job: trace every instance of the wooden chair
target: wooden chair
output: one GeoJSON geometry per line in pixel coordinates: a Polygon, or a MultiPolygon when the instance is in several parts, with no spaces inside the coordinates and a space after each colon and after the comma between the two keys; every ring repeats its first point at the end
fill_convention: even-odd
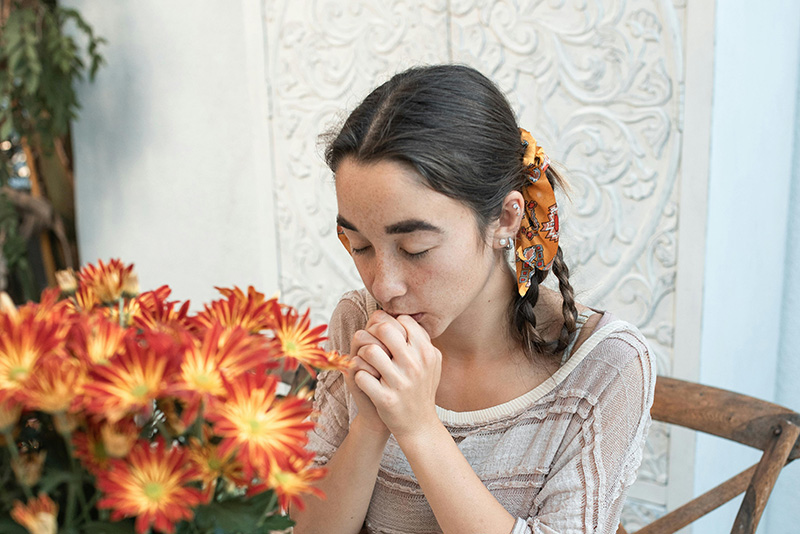
{"type": "MultiPolygon", "coordinates": [[[[674,533],[744,492],[744,498],[731,531],[732,534],[754,534],[773,487],[782,468],[788,463],[800,456],[800,414],[778,405],[721,389],[666,377],[659,376],[656,384],[654,405],[651,411],[653,419],[707,433],[759,449],[764,452],[759,462],[700,496],[635,532],[635,534],[665,534],[674,533]]],[[[628,534],[621,524],[616,534],[628,534]]]]}

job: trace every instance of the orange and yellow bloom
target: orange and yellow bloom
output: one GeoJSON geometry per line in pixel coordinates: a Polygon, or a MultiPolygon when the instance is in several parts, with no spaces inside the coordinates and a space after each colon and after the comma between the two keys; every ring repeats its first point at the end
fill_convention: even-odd
{"type": "Polygon", "coordinates": [[[4,313],[0,315],[0,351],[0,402],[13,397],[17,398],[40,363],[41,358],[46,354],[59,355],[64,354],[65,346],[66,328],[62,322],[62,313],[53,311],[52,317],[38,317],[38,306],[29,304],[22,308],[15,314],[4,313]]]}
{"type": "Polygon", "coordinates": [[[111,360],[108,365],[94,366],[84,387],[83,404],[88,413],[104,417],[113,423],[118,421],[127,415],[136,413],[151,414],[153,402],[167,387],[179,364],[178,353],[180,349],[171,337],[164,334],[150,334],[139,340],[132,337],[125,337],[125,349],[111,360]]]}
{"type": "Polygon", "coordinates": [[[111,259],[108,264],[104,264],[102,260],[98,260],[97,265],[87,265],[77,274],[81,285],[90,288],[100,302],[106,304],[114,303],[124,296],[131,297],[139,293],[138,279],[133,272],[133,265],[124,265],[119,259],[111,259]]]}
{"type": "Polygon", "coordinates": [[[18,523],[26,528],[30,534],[56,534],[58,527],[57,523],[58,507],[45,493],[40,493],[37,498],[30,498],[26,505],[19,501],[15,501],[13,509],[11,511],[11,517],[18,523]]]}
{"type": "Polygon", "coordinates": [[[307,433],[314,425],[306,419],[312,411],[309,401],[292,397],[281,399],[276,398],[277,377],[271,375],[255,374],[244,374],[227,386],[228,395],[226,400],[212,402],[205,418],[213,424],[213,433],[222,438],[218,452],[224,456],[236,450],[236,456],[243,466],[245,476],[248,480],[255,476],[266,477],[273,468],[286,465],[292,456],[303,456],[308,438],[307,433]]]}
{"type": "Polygon", "coordinates": [[[108,470],[98,473],[98,486],[105,496],[98,503],[98,507],[112,510],[111,520],[119,520],[125,517],[136,517],[136,533],[143,534],[152,526],[156,530],[170,534],[175,533],[175,523],[182,520],[190,520],[193,516],[193,508],[201,502],[201,493],[195,488],[190,486],[200,475],[193,463],[189,461],[188,451],[181,447],[166,447],[162,438],[152,443],[146,440],[139,440],[125,460],[112,459],[108,470]]]}
{"type": "Polygon", "coordinates": [[[251,285],[246,296],[237,286],[232,289],[222,288],[216,288],[225,298],[204,306],[204,310],[197,315],[194,320],[195,326],[199,331],[209,328],[217,322],[228,328],[241,327],[253,334],[257,334],[262,331],[273,327],[275,319],[272,305],[277,299],[266,299],[264,294],[257,292],[251,285]]]}

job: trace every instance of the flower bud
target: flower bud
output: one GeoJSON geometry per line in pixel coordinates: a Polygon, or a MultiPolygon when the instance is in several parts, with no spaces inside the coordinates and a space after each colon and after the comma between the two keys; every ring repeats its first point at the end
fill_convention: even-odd
{"type": "Polygon", "coordinates": [[[55,278],[62,293],[68,295],[72,295],[78,290],[78,282],[74,272],[71,268],[66,270],[62,270],[55,273],[55,278]]]}
{"type": "Polygon", "coordinates": [[[37,451],[23,454],[11,460],[11,466],[18,482],[23,485],[30,487],[35,485],[40,480],[46,456],[46,451],[37,451]]]}

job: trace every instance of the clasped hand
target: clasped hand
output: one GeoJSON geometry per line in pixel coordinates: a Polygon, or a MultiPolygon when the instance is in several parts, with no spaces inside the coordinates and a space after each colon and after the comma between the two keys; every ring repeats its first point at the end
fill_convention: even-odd
{"type": "Polygon", "coordinates": [[[354,334],[351,344],[353,364],[347,375],[348,386],[353,394],[361,416],[368,427],[376,431],[387,429],[397,437],[423,430],[427,424],[439,423],[435,408],[435,398],[441,374],[441,353],[432,343],[427,332],[409,316],[402,315],[395,318],[379,309],[370,318],[364,330],[359,330],[354,334]]]}

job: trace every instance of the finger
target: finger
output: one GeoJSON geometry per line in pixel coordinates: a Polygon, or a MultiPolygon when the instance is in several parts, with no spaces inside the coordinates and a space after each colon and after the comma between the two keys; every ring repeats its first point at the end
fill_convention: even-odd
{"type": "MultiPolygon", "coordinates": [[[[387,313],[382,310],[376,310],[370,317],[366,326],[365,327],[366,330],[369,331],[378,325],[383,324],[387,324],[399,326],[395,318],[391,315],[387,313]]],[[[405,332],[401,329],[398,330],[405,336],[405,332]]]]}
{"type": "Polygon", "coordinates": [[[390,352],[386,346],[382,342],[369,332],[367,331],[365,326],[365,329],[356,331],[353,336],[351,342],[350,353],[354,355],[357,354],[361,347],[370,344],[376,344],[383,350],[388,353],[390,352]]]}
{"type": "Polygon", "coordinates": [[[380,395],[382,387],[380,381],[365,371],[361,370],[356,373],[354,377],[355,385],[372,400],[374,405],[374,399],[380,395]]]}
{"type": "Polygon", "coordinates": [[[379,374],[380,378],[392,384],[396,383],[397,374],[397,370],[388,354],[376,345],[370,344],[361,348],[357,356],[358,356],[373,367],[379,374]]]}
{"type": "Polygon", "coordinates": [[[417,347],[431,344],[430,334],[418,323],[414,319],[407,315],[402,315],[397,317],[397,321],[404,329],[408,338],[408,344],[417,347]]]}
{"type": "Polygon", "coordinates": [[[393,320],[384,322],[378,323],[370,327],[370,333],[382,341],[387,348],[389,356],[396,360],[401,361],[405,358],[405,354],[409,347],[407,341],[405,329],[401,324],[392,318],[393,320]]]}
{"type": "Polygon", "coordinates": [[[365,361],[359,356],[355,356],[352,361],[353,365],[350,372],[354,375],[357,371],[362,370],[366,371],[379,380],[381,377],[380,373],[370,364],[365,361]]]}

